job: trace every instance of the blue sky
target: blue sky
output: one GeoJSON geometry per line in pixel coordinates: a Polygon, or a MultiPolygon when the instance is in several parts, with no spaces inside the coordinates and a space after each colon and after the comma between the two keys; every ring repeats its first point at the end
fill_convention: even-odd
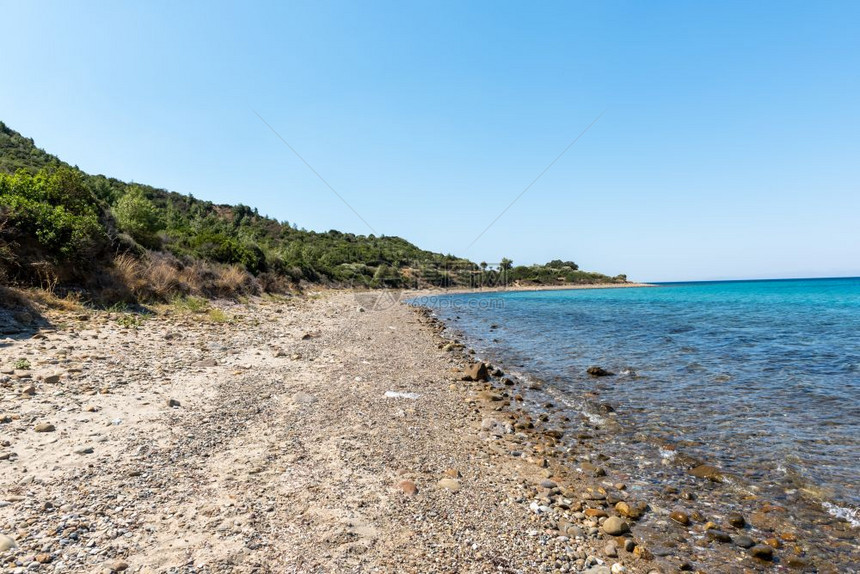
{"type": "Polygon", "coordinates": [[[282,2],[267,4],[168,2],[0,2],[5,29],[0,37],[0,119],[47,150],[87,171],[143,182],[222,203],[241,202],[308,229],[371,232],[254,114],[258,113],[315,168],[379,234],[399,235],[425,248],[492,262],[507,256],[519,264],[571,258],[585,268],[647,280],[860,275],[860,2],[282,2]],[[599,121],[471,247],[476,236],[602,111],[599,121]]]}

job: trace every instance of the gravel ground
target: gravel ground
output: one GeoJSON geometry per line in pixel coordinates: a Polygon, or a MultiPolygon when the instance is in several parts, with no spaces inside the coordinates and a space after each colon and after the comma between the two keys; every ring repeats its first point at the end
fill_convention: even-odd
{"type": "Polygon", "coordinates": [[[540,446],[524,432],[513,434],[501,404],[483,382],[462,382],[467,357],[440,339],[438,324],[405,305],[366,305],[350,293],[324,293],[281,301],[257,299],[245,305],[220,303],[222,315],[162,314],[139,322],[126,314],[99,312],[47,314],[51,324],[32,337],[0,340],[0,568],[13,572],[471,572],[608,571],[613,563],[628,562],[627,572],[648,571],[631,553],[626,559],[605,557],[600,535],[570,537],[558,520],[573,511],[539,451],[511,453],[501,435],[540,446]]]}

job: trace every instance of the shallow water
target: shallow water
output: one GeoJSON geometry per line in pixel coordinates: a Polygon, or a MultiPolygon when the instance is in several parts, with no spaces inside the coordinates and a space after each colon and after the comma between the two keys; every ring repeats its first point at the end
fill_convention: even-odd
{"type": "MultiPolygon", "coordinates": [[[[647,288],[514,292],[441,296],[417,301],[433,308],[440,317],[462,333],[480,354],[546,382],[547,389],[572,410],[590,411],[585,395],[613,406],[626,435],[683,444],[687,453],[716,463],[735,475],[749,477],[778,498],[798,491],[817,502],[820,508],[859,524],[860,488],[860,278],[665,284],[647,288]],[[584,373],[590,365],[600,365],[617,376],[594,378],[584,373]]],[[[653,442],[621,439],[628,448],[654,451],[653,442]]]]}

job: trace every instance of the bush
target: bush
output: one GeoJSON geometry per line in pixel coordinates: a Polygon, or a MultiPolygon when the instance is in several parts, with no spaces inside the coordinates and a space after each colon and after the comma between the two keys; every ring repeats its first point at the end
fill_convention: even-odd
{"type": "Polygon", "coordinates": [[[134,187],[121,197],[113,211],[117,222],[121,229],[126,232],[139,243],[149,248],[156,248],[161,245],[156,233],[165,227],[158,212],[153,203],[147,199],[140,187],[134,187]]]}

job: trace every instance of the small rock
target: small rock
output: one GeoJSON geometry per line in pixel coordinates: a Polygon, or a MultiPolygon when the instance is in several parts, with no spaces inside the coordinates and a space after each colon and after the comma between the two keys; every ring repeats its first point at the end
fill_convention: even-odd
{"type": "Polygon", "coordinates": [[[482,362],[478,362],[471,365],[464,370],[463,380],[468,381],[487,381],[489,377],[488,370],[486,364],[482,362]]]}
{"type": "Polygon", "coordinates": [[[736,528],[743,528],[746,524],[745,518],[740,513],[734,512],[728,514],[727,518],[727,522],[732,526],[736,528]]]}
{"type": "Polygon", "coordinates": [[[125,562],[120,560],[117,560],[110,565],[110,569],[114,572],[122,572],[128,569],[129,565],[125,562]]]}
{"type": "Polygon", "coordinates": [[[15,540],[8,536],[0,534],[0,552],[4,552],[17,547],[15,540]]]}
{"type": "Polygon", "coordinates": [[[417,487],[413,481],[409,480],[403,480],[397,484],[397,488],[401,491],[408,496],[413,496],[417,495],[418,491],[417,487]]]}
{"type": "Polygon", "coordinates": [[[318,400],[316,397],[308,393],[302,392],[298,392],[293,395],[292,399],[294,403],[299,404],[309,404],[314,403],[318,400]]]}
{"type": "Polygon", "coordinates": [[[88,454],[92,454],[94,451],[93,447],[87,446],[82,446],[75,448],[73,452],[76,454],[84,455],[88,454]]]}
{"type": "Polygon", "coordinates": [[[54,425],[50,423],[38,423],[34,428],[35,432],[41,433],[46,432],[53,432],[56,430],[54,425]]]}
{"type": "Polygon", "coordinates": [[[34,557],[35,561],[41,564],[46,564],[51,562],[53,558],[51,554],[45,553],[40,553],[42,554],[38,554],[34,557]]]}
{"type": "Polygon", "coordinates": [[[60,379],[60,375],[58,374],[53,374],[45,377],[44,377],[43,381],[48,384],[55,384],[59,383],[60,379]]]}
{"type": "Polygon", "coordinates": [[[629,526],[623,519],[613,516],[606,519],[606,520],[603,524],[603,529],[607,534],[615,536],[624,534],[629,531],[629,526]]]}
{"type": "Polygon", "coordinates": [[[608,371],[598,366],[589,366],[586,371],[589,375],[597,377],[610,376],[614,375],[614,373],[608,371]]]}
{"type": "Polygon", "coordinates": [[[723,474],[715,467],[710,465],[702,464],[689,470],[690,474],[696,477],[710,480],[714,482],[723,482],[723,474]]]}
{"type": "Polygon", "coordinates": [[[677,523],[686,526],[690,524],[690,520],[689,516],[685,513],[677,510],[670,513],[670,518],[677,523]]]}
{"type": "Polygon", "coordinates": [[[36,394],[36,389],[34,385],[27,385],[21,392],[22,395],[33,396],[36,394]]]}
{"type": "Polygon", "coordinates": [[[438,482],[438,486],[452,492],[456,492],[460,490],[460,481],[455,479],[449,478],[443,478],[438,482]]]}
{"type": "Polygon", "coordinates": [[[181,406],[180,401],[177,400],[170,397],[167,401],[167,406],[172,408],[173,407],[179,407],[181,406]]]}
{"type": "Polygon", "coordinates": [[[773,559],[773,548],[770,546],[762,544],[754,546],[750,548],[750,552],[752,556],[760,560],[769,561],[773,559]]]}
{"type": "Polygon", "coordinates": [[[551,480],[547,479],[540,481],[540,486],[543,488],[551,489],[557,487],[557,483],[551,480]]]}
{"type": "Polygon", "coordinates": [[[206,358],[208,359],[203,359],[196,362],[191,365],[197,367],[214,367],[218,366],[217,360],[213,358],[206,358]]]}
{"type": "Polygon", "coordinates": [[[628,501],[619,501],[615,506],[616,511],[623,516],[636,520],[640,518],[646,512],[648,507],[647,503],[640,501],[626,502],[628,501]]]}
{"type": "Polygon", "coordinates": [[[736,545],[742,548],[750,548],[756,544],[753,539],[745,535],[735,536],[734,541],[736,545]]]}
{"type": "Polygon", "coordinates": [[[730,535],[722,531],[716,529],[707,530],[707,536],[709,539],[717,541],[723,543],[729,543],[733,541],[730,535]]]}
{"type": "Polygon", "coordinates": [[[616,544],[610,541],[604,548],[604,554],[608,557],[617,557],[618,553],[616,544]]]}
{"type": "Polygon", "coordinates": [[[450,468],[445,470],[443,474],[444,474],[448,477],[452,478],[457,479],[461,478],[461,473],[456,469],[454,468],[450,468]]]}

